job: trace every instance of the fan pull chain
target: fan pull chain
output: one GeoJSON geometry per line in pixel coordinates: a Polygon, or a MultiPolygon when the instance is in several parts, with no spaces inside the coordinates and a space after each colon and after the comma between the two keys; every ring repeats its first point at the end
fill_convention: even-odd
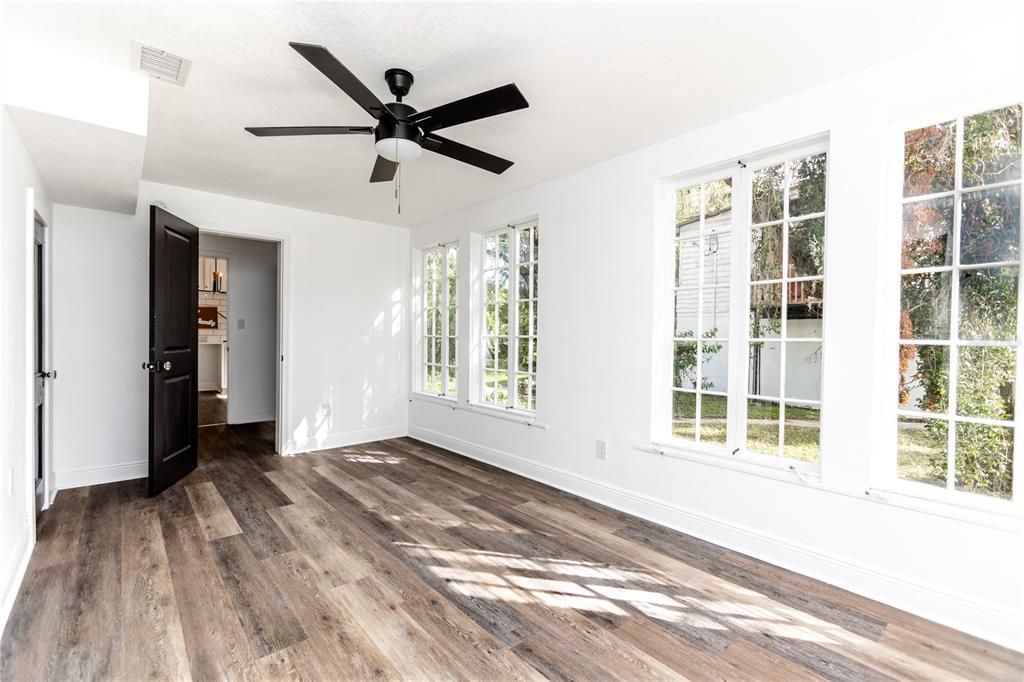
{"type": "MultiPolygon", "coordinates": [[[[396,173],[394,177],[395,181],[395,196],[397,208],[397,214],[401,215],[401,171],[402,165],[399,161],[397,165],[396,173]]],[[[396,137],[395,142],[395,157],[398,158],[398,141],[396,137]]]]}

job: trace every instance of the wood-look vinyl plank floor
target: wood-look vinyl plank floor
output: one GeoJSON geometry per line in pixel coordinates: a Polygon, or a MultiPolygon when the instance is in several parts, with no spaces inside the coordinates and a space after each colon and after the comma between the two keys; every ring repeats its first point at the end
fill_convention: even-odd
{"type": "Polygon", "coordinates": [[[37,545],[0,645],[0,680],[215,680],[466,680],[613,679],[766,680],[1024,680],[1024,656],[847,592],[405,437],[289,458],[273,455],[273,424],[208,427],[200,430],[200,468],[156,498],[146,498],[140,480],[64,491],[39,519],[37,545]]]}

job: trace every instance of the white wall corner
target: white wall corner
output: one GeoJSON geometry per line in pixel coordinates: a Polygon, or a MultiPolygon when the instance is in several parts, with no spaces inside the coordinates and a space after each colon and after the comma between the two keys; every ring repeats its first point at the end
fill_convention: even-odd
{"type": "Polygon", "coordinates": [[[414,425],[409,426],[409,436],[598,503],[838,587],[1009,648],[1024,652],[1024,614],[999,604],[984,603],[953,591],[885,572],[844,557],[837,556],[679,505],[634,492],[587,477],[414,425]]]}

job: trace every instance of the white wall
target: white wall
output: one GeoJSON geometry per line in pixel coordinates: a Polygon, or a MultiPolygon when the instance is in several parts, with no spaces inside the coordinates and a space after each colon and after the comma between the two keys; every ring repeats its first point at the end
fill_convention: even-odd
{"type": "Polygon", "coordinates": [[[228,423],[246,423],[273,419],[276,412],[277,392],[278,337],[277,328],[277,274],[278,248],[276,242],[242,239],[202,233],[200,237],[200,252],[206,255],[226,256],[229,260],[227,270],[228,294],[228,324],[228,423]]]}
{"type": "MultiPolygon", "coordinates": [[[[897,228],[887,194],[890,170],[900,159],[899,123],[922,113],[921,125],[946,114],[945,107],[990,106],[1024,99],[1024,50],[1014,21],[1001,28],[839,80],[665,142],[418,226],[411,235],[414,249],[455,239],[468,246],[471,234],[533,215],[540,216],[541,286],[538,409],[537,428],[420,398],[410,408],[410,434],[873,597],[1018,649],[1024,649],[1024,542],[1019,515],[1008,518],[864,490],[889,482],[893,468],[896,303],[891,290],[899,255],[883,237],[897,228]],[[827,132],[830,146],[829,201],[821,477],[804,482],[789,470],[734,464],[726,457],[690,452],[671,458],[635,447],[652,440],[656,414],[667,413],[667,397],[652,392],[653,378],[668,366],[666,342],[654,330],[667,330],[670,227],[658,221],[662,180],[827,132]],[[595,458],[596,440],[607,440],[607,460],[595,458]],[[984,53],[984,69],[974,61],[949,56],[984,53]]],[[[468,367],[472,344],[460,343],[459,367],[468,367]]],[[[469,278],[463,278],[459,300],[470,300],[469,278]]],[[[468,310],[463,310],[459,328],[470,329],[468,310]]],[[[459,395],[467,396],[468,377],[462,376],[459,395]]]]}
{"type": "Polygon", "coordinates": [[[58,487],[67,487],[145,475],[147,451],[147,374],[139,367],[148,355],[148,204],[159,199],[168,210],[204,230],[284,240],[282,251],[285,285],[282,291],[284,322],[284,450],[291,453],[404,434],[407,426],[408,344],[403,313],[409,261],[409,230],[148,182],[140,188],[140,210],[134,216],[63,206],[56,207],[54,235],[54,362],[61,372],[55,396],[54,448],[58,487]]]}
{"type": "Polygon", "coordinates": [[[32,323],[33,287],[33,211],[37,211],[49,224],[51,213],[46,190],[5,107],[0,106],[0,329],[0,473],[0,591],[0,631],[6,622],[34,541],[34,522],[35,434],[32,389],[34,330],[32,323]]]}

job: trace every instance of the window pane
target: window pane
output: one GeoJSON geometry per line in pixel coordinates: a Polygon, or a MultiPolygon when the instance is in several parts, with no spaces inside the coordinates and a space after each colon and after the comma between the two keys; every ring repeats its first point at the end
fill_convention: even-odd
{"type": "Polygon", "coordinates": [[[704,216],[706,224],[710,225],[716,223],[716,218],[720,218],[725,213],[731,211],[732,188],[731,183],[731,178],[709,182],[705,186],[705,212],[704,216]]]}
{"type": "Polygon", "coordinates": [[[706,232],[704,239],[704,259],[702,285],[708,287],[727,285],[730,280],[731,234],[727,228],[723,227],[706,232]]]}
{"type": "Polygon", "coordinates": [[[695,440],[696,418],[696,394],[673,390],[673,408],[672,431],[674,437],[695,440]]]}
{"type": "Polygon", "coordinates": [[[519,372],[530,372],[529,362],[530,364],[530,338],[522,337],[517,340],[517,351],[518,355],[517,360],[517,368],[519,372]]]}
{"type": "Polygon", "coordinates": [[[1015,105],[967,117],[964,121],[963,171],[963,186],[968,187],[1021,178],[1021,105],[1015,105]]]}
{"type": "Polygon", "coordinates": [[[454,366],[450,366],[448,372],[448,382],[446,395],[453,398],[457,397],[457,384],[456,369],[454,366]]]}
{"type": "Polygon", "coordinates": [[[728,286],[722,286],[703,290],[702,334],[704,338],[728,338],[730,326],[729,290],[728,286]]]}
{"type": "Polygon", "coordinates": [[[954,201],[952,196],[937,199],[906,204],[903,209],[903,244],[901,266],[906,269],[949,265],[953,261],[949,242],[953,227],[954,201]]]}
{"type": "Polygon", "coordinates": [[[747,424],[746,447],[749,451],[771,455],[779,455],[779,428],[780,406],[777,402],[758,400],[748,400],[747,407],[747,424]]]}
{"type": "Polygon", "coordinates": [[[781,359],[781,342],[750,343],[748,361],[748,393],[754,395],[778,397],[780,385],[781,359]]]}
{"type": "Polygon", "coordinates": [[[949,351],[947,346],[919,345],[901,345],[899,349],[899,358],[900,378],[898,400],[899,408],[940,413],[944,413],[948,407],[948,391],[949,351]]]}
{"type": "Polygon", "coordinates": [[[785,396],[792,399],[821,401],[821,356],[822,346],[820,342],[785,342],[786,362],[785,396]]]}
{"type": "Polygon", "coordinates": [[[504,300],[498,304],[496,313],[497,317],[498,335],[507,335],[509,326],[509,306],[504,300]]]}
{"type": "Polygon", "coordinates": [[[824,235],[825,231],[824,216],[798,222],[790,223],[788,236],[789,256],[789,277],[821,276],[824,271],[824,235]]]}
{"type": "Polygon", "coordinates": [[[749,333],[751,338],[779,338],[781,331],[781,306],[782,284],[751,285],[749,313],[749,333]]]}
{"type": "Polygon", "coordinates": [[[784,406],[785,418],[783,440],[784,438],[783,456],[792,459],[808,462],[818,462],[820,457],[820,408],[787,404],[784,406]]]}
{"type": "Polygon", "coordinates": [[[964,339],[1011,340],[1015,338],[1017,324],[1016,315],[1018,295],[1018,267],[1005,267],[964,271],[960,271],[960,337],[964,339]]]}
{"type": "Polygon", "coordinates": [[[510,255],[509,233],[502,233],[497,236],[497,252],[496,256],[498,266],[503,267],[508,267],[510,255]]]}
{"type": "Polygon", "coordinates": [[[695,389],[697,380],[697,342],[676,342],[674,352],[673,387],[678,388],[695,389]]]}
{"type": "Polygon", "coordinates": [[[521,264],[531,260],[530,245],[532,240],[530,227],[525,229],[516,230],[516,235],[518,246],[518,259],[521,264]]]}
{"type": "Polygon", "coordinates": [[[823,292],[824,282],[820,280],[790,282],[787,286],[788,302],[786,309],[788,338],[822,338],[823,304],[823,292]]]}
{"type": "Polygon", "coordinates": [[[1014,394],[1016,366],[1015,349],[1003,347],[960,347],[959,352],[959,363],[957,397],[957,414],[1003,420],[1012,420],[1014,416],[1014,394]]]}
{"type": "Polygon", "coordinates": [[[517,319],[516,324],[517,328],[516,333],[517,336],[528,336],[530,333],[529,323],[530,325],[530,305],[529,301],[524,301],[517,304],[517,319]]]}
{"type": "Polygon", "coordinates": [[[783,228],[781,224],[751,229],[751,260],[750,277],[751,281],[762,281],[782,278],[783,246],[783,228]]]}
{"type": "Polygon", "coordinates": [[[494,268],[498,266],[497,255],[497,237],[493,235],[485,238],[485,268],[494,268]]]}
{"type": "Polygon", "coordinates": [[[493,403],[497,401],[496,387],[497,375],[494,371],[484,371],[484,401],[493,403]]]}
{"type": "Polygon", "coordinates": [[[951,292],[950,288],[951,276],[949,272],[908,274],[902,277],[901,294],[901,311],[900,330],[901,338],[931,339],[935,340],[948,339],[950,334],[950,304],[951,292]]]}
{"type": "Polygon", "coordinates": [[[1019,256],[1020,226],[1020,187],[1005,187],[996,189],[973,192],[964,195],[962,201],[960,259],[962,264],[975,264],[1017,260],[1019,256]]]}
{"type": "Polygon", "coordinates": [[[784,168],[783,164],[777,164],[754,172],[752,180],[751,223],[755,224],[781,220],[783,216],[783,200],[784,168]]]}
{"type": "Polygon", "coordinates": [[[704,341],[701,345],[701,356],[702,390],[710,390],[724,392],[728,390],[728,342],[704,341]]]}
{"type": "Polygon", "coordinates": [[[904,196],[915,196],[953,190],[954,186],[954,175],[956,134],[954,121],[905,132],[904,163],[904,196]]]}
{"type": "Polygon", "coordinates": [[[701,398],[701,418],[700,435],[701,441],[716,444],[725,445],[727,435],[727,412],[728,400],[726,396],[703,394],[701,398]]]}
{"type": "Polygon", "coordinates": [[[435,365],[427,365],[426,382],[426,388],[427,392],[436,393],[440,393],[441,389],[440,374],[439,367],[435,365]]]}
{"type": "Polygon", "coordinates": [[[675,293],[675,336],[694,338],[697,332],[697,292],[695,287],[680,290],[675,293]]]}
{"type": "Polygon", "coordinates": [[[526,375],[521,376],[517,376],[516,383],[516,388],[515,407],[519,409],[532,409],[532,403],[530,399],[530,386],[532,382],[531,376],[526,375]]]}
{"type": "Polygon", "coordinates": [[[1009,498],[1012,493],[1013,428],[960,422],[956,425],[955,487],[959,490],[1005,498],[1009,498]]]}
{"type": "Polygon", "coordinates": [[[522,299],[527,299],[531,298],[530,283],[531,285],[531,270],[529,265],[528,265],[518,267],[518,296],[522,299]]]}
{"type": "Polygon", "coordinates": [[[922,482],[942,487],[946,486],[947,470],[948,434],[946,421],[910,418],[900,416],[898,422],[897,474],[900,478],[922,482]]]}
{"type": "Polygon", "coordinates": [[[507,371],[509,357],[507,336],[500,336],[497,340],[497,347],[496,366],[498,370],[507,371]]]}
{"type": "Polygon", "coordinates": [[[792,217],[825,211],[826,171],[826,154],[820,154],[792,161],[789,198],[789,213],[792,217]]]}
{"type": "Polygon", "coordinates": [[[505,405],[508,403],[508,376],[506,371],[500,371],[495,374],[496,377],[495,400],[498,404],[505,405]]]}
{"type": "Polygon", "coordinates": [[[497,322],[497,307],[493,305],[487,305],[485,308],[485,330],[488,335],[496,335],[498,327],[497,322]]]}
{"type": "Polygon", "coordinates": [[[677,191],[676,196],[676,237],[680,236],[688,227],[692,227],[700,220],[700,199],[701,185],[697,185],[677,191]]]}
{"type": "Polygon", "coordinates": [[[539,226],[535,225],[531,230],[532,236],[532,254],[535,261],[539,259],[539,226]]]}
{"type": "Polygon", "coordinates": [[[450,367],[456,365],[456,337],[449,337],[447,341],[447,345],[448,349],[447,353],[448,357],[448,364],[450,367]]]}

